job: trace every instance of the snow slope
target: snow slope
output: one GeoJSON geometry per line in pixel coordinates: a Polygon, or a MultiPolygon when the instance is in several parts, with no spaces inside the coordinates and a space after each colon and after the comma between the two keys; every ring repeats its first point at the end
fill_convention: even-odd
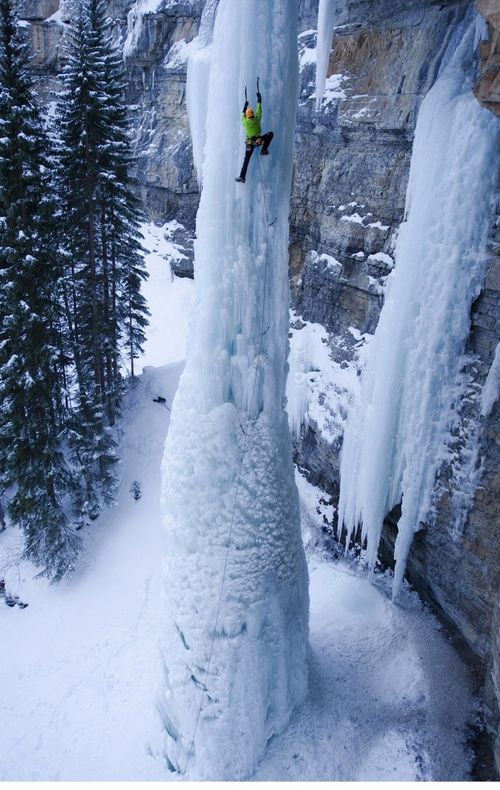
{"type": "Polygon", "coordinates": [[[404,586],[397,607],[390,602],[391,574],[375,576],[375,584],[370,584],[359,564],[346,558],[331,563],[331,550],[313,545],[320,542],[318,510],[323,510],[320,492],[298,475],[304,537],[309,534],[308,546],[311,602],[310,629],[309,697],[294,716],[285,734],[271,743],[266,756],[254,776],[255,780],[382,781],[465,780],[470,757],[463,737],[467,719],[471,714],[471,699],[466,673],[432,617],[422,606],[417,595],[404,586]]]}
{"type": "Polygon", "coordinates": [[[176,257],[178,252],[164,236],[168,229],[148,225],[143,229],[150,277],[146,287],[152,314],[142,376],[125,398],[118,505],[99,519],[85,538],[86,550],[76,575],[57,586],[49,586],[44,579],[36,579],[33,567],[19,559],[22,545],[17,529],[0,535],[0,578],[5,578],[7,589],[29,603],[28,609],[9,608],[0,603],[0,632],[3,644],[0,659],[0,718],[3,724],[0,745],[0,778],[22,780],[159,778],[162,773],[147,754],[148,728],[158,729],[153,701],[158,688],[157,617],[159,595],[160,517],[159,498],[160,462],[169,420],[169,409],[183,365],[186,315],[193,283],[185,279],[173,281],[164,256],[176,257]],[[133,481],[139,482],[143,496],[135,502],[129,490],[133,481]],[[165,395],[167,404],[155,404],[152,398],[165,395]],[[161,303],[154,297],[161,292],[161,303]]]}
{"type": "MultiPolygon", "coordinates": [[[[159,724],[154,706],[159,682],[157,645],[160,585],[160,462],[171,402],[182,365],[175,350],[185,348],[184,330],[192,284],[189,280],[172,281],[161,252],[170,249],[160,229],[151,226],[146,235],[151,251],[147,257],[152,313],[145,372],[126,399],[122,442],[123,467],[117,507],[99,520],[86,538],[86,551],[78,575],[56,587],[34,578],[35,568],[19,560],[20,540],[15,529],[0,535],[0,578],[6,578],[7,589],[29,603],[28,609],[8,608],[0,601],[0,722],[0,780],[166,780],[174,777],[155,753],[159,724]],[[128,490],[133,479],[141,482],[142,498],[134,502],[128,490]],[[166,406],[151,402],[158,394],[168,397],[166,406]]],[[[287,732],[272,741],[254,779],[386,780],[410,778],[467,779],[469,764],[465,743],[473,702],[464,668],[428,613],[405,586],[398,607],[389,602],[387,577],[378,577],[371,587],[356,563],[327,561],[321,529],[323,513],[331,520],[331,509],[322,505],[322,493],[297,476],[301,500],[303,534],[309,556],[311,584],[311,618],[308,698],[293,716],[287,732]]]]}

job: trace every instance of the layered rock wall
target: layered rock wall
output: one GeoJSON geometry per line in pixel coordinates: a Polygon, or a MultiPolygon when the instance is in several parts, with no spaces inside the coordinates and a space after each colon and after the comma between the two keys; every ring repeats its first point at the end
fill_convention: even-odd
{"type": "MultiPolygon", "coordinates": [[[[136,164],[134,174],[147,216],[160,223],[173,217],[193,230],[199,195],[193,169],[185,100],[186,67],[190,43],[197,34],[204,0],[159,0],[155,6],[132,0],[109,0],[107,8],[116,42],[123,50],[128,83],[128,99],[136,164]]],[[[67,35],[69,20],[75,16],[74,0],[18,0],[17,7],[23,32],[30,51],[32,68],[36,78],[39,95],[48,108],[55,102],[61,87],[60,74],[67,60],[67,35]]]]}
{"type": "Polygon", "coordinates": [[[477,0],[476,7],[485,20],[486,26],[484,33],[484,38],[480,46],[480,59],[478,79],[474,91],[476,98],[484,106],[500,117],[500,5],[497,0],[477,0]]]}
{"type": "Polygon", "coordinates": [[[197,183],[193,171],[192,156],[185,101],[186,81],[186,67],[190,43],[198,32],[204,2],[170,2],[163,0],[155,12],[140,14],[140,2],[129,10],[124,49],[129,85],[129,99],[136,158],[136,176],[143,203],[150,218],[159,222],[175,217],[179,222],[193,230],[199,198],[197,183]]]}

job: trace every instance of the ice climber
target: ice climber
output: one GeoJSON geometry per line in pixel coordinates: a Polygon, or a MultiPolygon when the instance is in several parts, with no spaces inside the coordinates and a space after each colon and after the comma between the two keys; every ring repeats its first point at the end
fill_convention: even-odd
{"type": "Polygon", "coordinates": [[[262,146],[261,155],[265,156],[269,153],[268,149],[274,135],[272,131],[262,134],[261,131],[262,106],[262,97],[258,89],[257,94],[257,103],[255,112],[249,105],[248,101],[245,99],[241,120],[245,130],[246,136],[246,147],[244,160],[239,177],[234,180],[245,184],[247,169],[251,158],[254,151],[255,147],[262,146]]]}

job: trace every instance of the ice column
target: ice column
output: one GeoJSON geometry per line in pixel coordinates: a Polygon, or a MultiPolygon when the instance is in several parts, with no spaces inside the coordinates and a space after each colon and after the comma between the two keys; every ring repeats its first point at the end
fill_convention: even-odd
{"type": "Polygon", "coordinates": [[[367,537],[370,566],[374,567],[384,516],[403,498],[395,550],[396,566],[393,595],[398,593],[412,539],[421,522],[431,517],[433,486],[446,449],[445,442],[452,416],[452,408],[470,324],[470,306],[480,289],[485,267],[484,243],[491,221],[497,178],[499,120],[477,103],[472,94],[474,22],[468,28],[449,64],[423,101],[417,122],[407,195],[406,218],[400,229],[396,252],[396,265],[371,347],[370,356],[362,378],[361,395],[350,412],[342,450],[339,519],[352,534],[360,523],[363,535],[367,537]]]}
{"type": "Polygon", "coordinates": [[[163,461],[164,573],[165,618],[162,651],[165,669],[165,683],[160,707],[166,734],[166,754],[170,767],[184,773],[195,729],[194,747],[187,774],[192,778],[241,779],[251,775],[271,736],[285,729],[292,711],[305,697],[308,632],[308,575],[300,536],[298,497],[294,481],[288,424],[284,406],[288,344],[288,218],[297,92],[297,0],[220,0],[215,23],[208,88],[207,121],[202,195],[197,220],[195,251],[195,294],[186,365],[175,400],[163,461]],[[246,84],[252,103],[258,75],[263,96],[263,131],[274,130],[275,136],[268,158],[255,151],[244,186],[235,182],[244,156],[244,133],[240,121],[246,84]]]}
{"type": "Polygon", "coordinates": [[[320,0],[318,15],[317,44],[316,90],[316,110],[319,111],[324,93],[330,54],[332,46],[332,41],[336,10],[336,0],[320,0]]]}
{"type": "Polygon", "coordinates": [[[202,183],[202,165],[204,153],[206,135],[208,90],[214,26],[219,0],[206,0],[200,24],[199,34],[192,44],[187,70],[186,98],[193,153],[193,158],[199,185],[202,183]]]}

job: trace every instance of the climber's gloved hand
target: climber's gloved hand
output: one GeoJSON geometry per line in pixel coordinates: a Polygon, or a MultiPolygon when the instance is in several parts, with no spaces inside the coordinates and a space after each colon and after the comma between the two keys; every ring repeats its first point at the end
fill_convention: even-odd
{"type": "Polygon", "coordinates": [[[245,101],[243,108],[243,113],[245,113],[247,108],[249,105],[248,101],[245,101]]]}
{"type": "Polygon", "coordinates": [[[262,97],[260,93],[261,92],[257,92],[257,99],[258,103],[262,103],[262,97]]]}

